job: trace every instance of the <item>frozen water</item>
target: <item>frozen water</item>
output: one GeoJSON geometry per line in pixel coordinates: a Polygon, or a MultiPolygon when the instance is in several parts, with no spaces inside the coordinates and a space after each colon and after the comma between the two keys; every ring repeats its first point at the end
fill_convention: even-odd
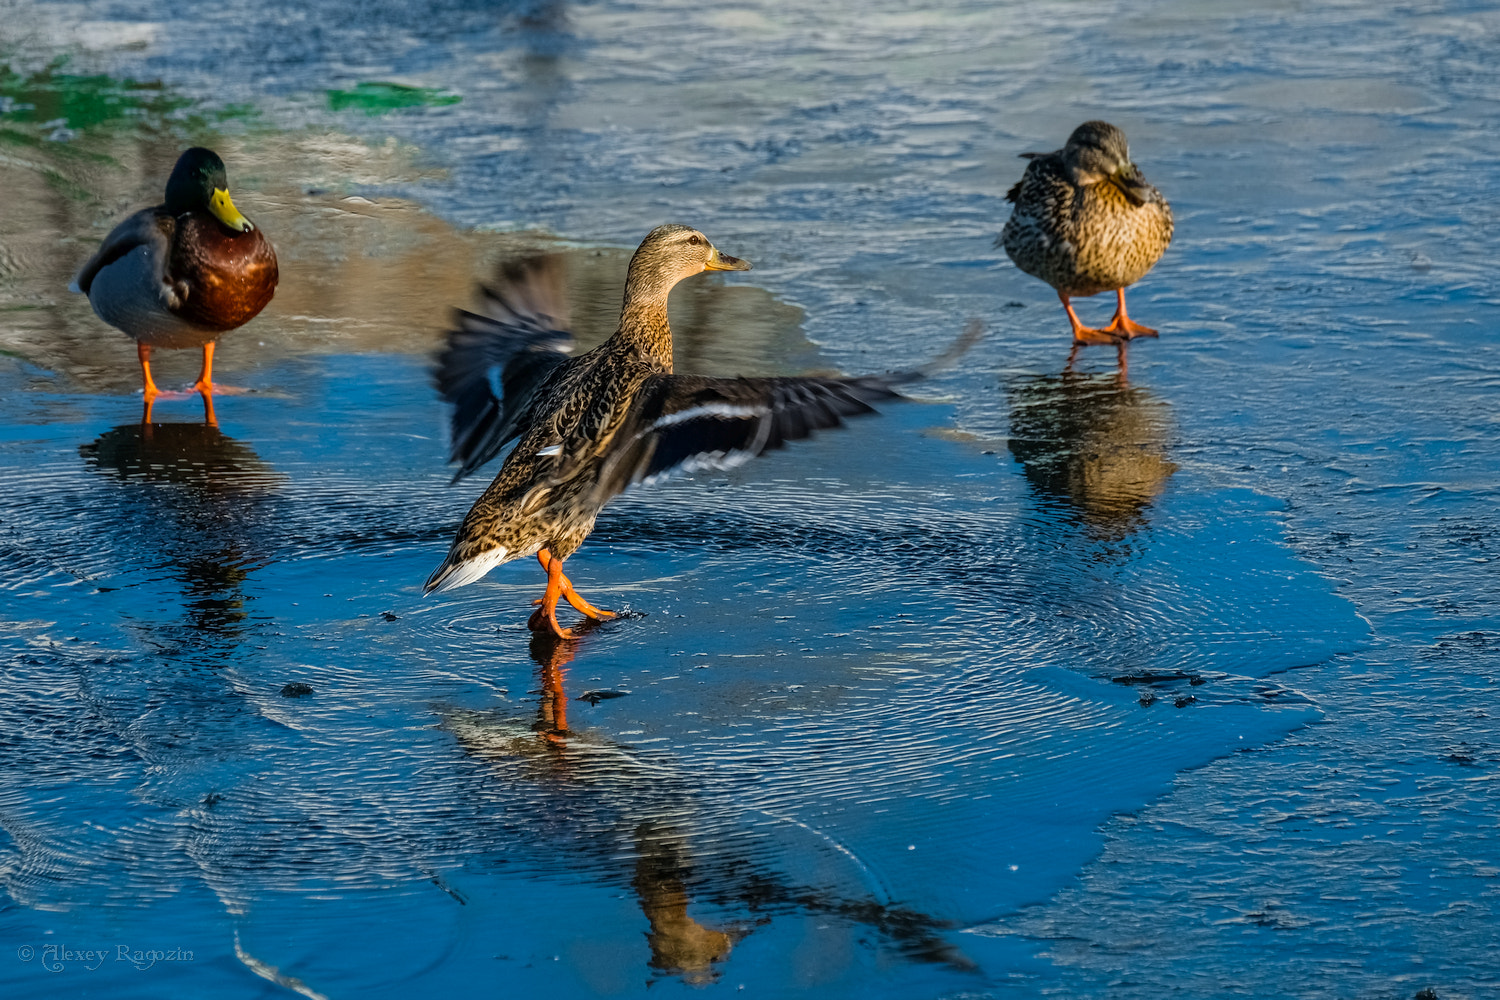
{"type": "MultiPolygon", "coordinates": [[[[680,987],[818,996],[1262,996],[1479,997],[1497,988],[1491,942],[1497,896],[1496,346],[1496,12],[1482,6],[960,5],[740,5],[218,4],[189,19],[147,3],[11,3],[0,44],[22,77],[68,53],[67,71],[164,82],[166,98],[55,146],[112,156],[39,173],[42,145],[0,160],[13,200],[0,207],[0,406],[4,770],[0,772],[0,937],[34,958],[0,956],[8,995],[261,995],[272,981],[317,995],[406,996],[469,988],[606,996],[680,987]],[[477,486],[449,489],[427,356],[444,315],[500,255],[563,248],[584,340],[607,335],[627,246],[666,219],[690,222],[757,268],[732,284],[697,278],[674,293],[680,369],[731,373],[885,369],[927,359],[977,314],[992,335],[912,402],[734,472],[633,494],[611,507],[569,571],[595,602],[644,612],[557,648],[523,629],[541,574],[515,564],[444,600],[419,594],[477,486]],[[267,315],[223,341],[224,380],[258,392],[218,398],[219,430],[193,423],[195,403],[160,403],[150,431],[134,423],[132,351],[60,287],[110,219],[152,195],[187,137],[224,149],[239,204],[279,242],[286,282],[267,315]],[[1134,348],[1128,386],[1108,375],[1109,351],[1064,374],[1067,326],[1052,294],[992,249],[1024,151],[1051,149],[1086,117],[1114,120],[1178,214],[1177,242],[1131,295],[1132,313],[1163,336],[1134,348]],[[110,961],[43,969],[47,944],[109,948],[110,961]],[[194,953],[144,970],[116,959],[118,944],[194,953]]],[[[15,135],[69,127],[9,109],[15,135]]]]}

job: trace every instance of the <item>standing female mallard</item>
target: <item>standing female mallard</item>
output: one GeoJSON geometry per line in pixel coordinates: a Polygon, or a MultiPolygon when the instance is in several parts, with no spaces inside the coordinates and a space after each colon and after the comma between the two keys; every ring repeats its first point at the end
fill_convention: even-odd
{"type": "Polygon", "coordinates": [[[667,316],[667,295],[678,281],[706,270],[750,270],[749,262],[721,254],[702,233],[683,225],[663,225],[648,234],[629,264],[620,327],[604,344],[573,360],[566,356],[572,345],[558,283],[543,268],[513,273],[487,297],[486,316],[463,313],[439,362],[438,386],[454,407],[451,460],[462,463],[455,481],[491,459],[511,440],[520,438],[491,485],[468,512],[446,558],[425,583],[425,593],[467,585],[504,562],[535,554],[548,577],[547,589],[529,623],[533,631],[548,627],[561,638],[573,637],[557,623],[556,606],[560,597],[592,619],[613,617],[580,597],[562,571],[563,563],[587,538],[604,503],[632,484],[682,470],[728,468],[817,430],[840,425],[845,417],[873,412],[870,401],[897,396],[892,386],[922,376],[920,372],[858,378],[717,378],[672,374],[672,339],[667,316]]]}
{"type": "Polygon", "coordinates": [[[193,388],[209,400],[212,393],[212,362],[216,338],[250,320],[270,301],[279,278],[275,252],[264,234],[237,210],[230,199],[224,162],[214,151],[196,146],[181,154],[167,183],[164,204],[138,211],[115,227],[76,277],[76,288],[87,295],[97,315],[137,341],[145,400],[144,420],[149,421],[152,401],[160,394],[149,372],[151,348],[203,348],[203,367],[193,388]]]}
{"type": "Polygon", "coordinates": [[[1020,269],[1054,286],[1072,324],[1075,352],[1082,343],[1117,344],[1123,369],[1126,343],[1137,336],[1156,336],[1158,331],[1131,321],[1126,312],[1124,289],[1144,276],[1163,254],[1173,235],[1173,220],[1168,203],[1156,188],[1147,183],[1130,159],[1126,137],[1120,129],[1103,121],[1087,121],[1074,130],[1063,149],[1047,154],[1021,154],[1031,160],[1021,180],[1009,190],[1006,198],[1016,206],[998,241],[1020,269]],[[1083,326],[1074,311],[1069,298],[1112,290],[1118,295],[1117,310],[1109,325],[1098,330],[1083,326]]]}

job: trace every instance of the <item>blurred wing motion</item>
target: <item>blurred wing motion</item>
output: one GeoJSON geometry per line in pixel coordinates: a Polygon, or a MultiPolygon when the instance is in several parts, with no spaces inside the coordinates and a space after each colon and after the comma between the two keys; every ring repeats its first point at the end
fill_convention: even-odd
{"type": "Polygon", "coordinates": [[[461,463],[452,481],[456,483],[496,456],[508,443],[526,431],[538,390],[574,348],[560,263],[556,257],[541,257],[504,267],[494,288],[485,287],[481,314],[456,309],[457,328],[448,332],[447,345],[439,356],[435,383],[445,399],[453,405],[449,462],[461,463]]]}
{"type": "Polygon", "coordinates": [[[733,468],[787,442],[809,437],[816,431],[841,426],[847,418],[876,412],[873,402],[901,397],[895,387],[922,379],[953,363],[983,334],[983,327],[976,319],[944,354],[918,369],[881,375],[841,378],[798,377],[782,378],[713,378],[684,375],[654,375],[645,381],[599,475],[596,498],[603,501],[636,483],[651,482],[678,472],[733,468]]]}

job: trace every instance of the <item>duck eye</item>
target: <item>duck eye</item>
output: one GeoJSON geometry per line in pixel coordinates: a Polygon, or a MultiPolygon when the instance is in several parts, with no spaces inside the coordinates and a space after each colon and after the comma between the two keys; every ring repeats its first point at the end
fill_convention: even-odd
{"type": "Polygon", "coordinates": [[[688,242],[693,245],[701,245],[701,241],[700,237],[696,235],[691,235],[688,242]]]}

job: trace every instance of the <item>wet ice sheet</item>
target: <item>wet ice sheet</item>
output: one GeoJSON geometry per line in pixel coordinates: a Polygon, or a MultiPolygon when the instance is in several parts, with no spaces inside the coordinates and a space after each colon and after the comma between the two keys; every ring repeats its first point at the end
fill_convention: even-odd
{"type": "MultiPolygon", "coordinates": [[[[389,116],[370,127],[412,139],[453,174],[419,190],[452,218],[629,243],[662,217],[685,217],[758,265],[755,279],[808,309],[807,329],[833,362],[854,370],[927,355],[973,310],[1002,330],[951,381],[959,426],[1000,464],[1033,456],[1000,501],[1101,547],[1115,530],[1057,492],[1091,474],[1007,445],[1030,380],[1057,372],[1063,328],[1048,294],[988,249],[1022,150],[1053,148],[1075,122],[1100,113],[1125,126],[1142,167],[1172,198],[1180,223],[1177,244],[1132,296],[1133,312],[1166,335],[1134,352],[1134,384],[1171,409],[1169,449],[1144,448],[1100,469],[1136,467],[1136,494],[1156,495],[1163,460],[1179,464],[1146,520],[1156,529],[1215,510],[1244,485],[1285,502],[1290,540],[1375,623],[1376,653],[1298,672],[1288,683],[1316,698],[1326,721],[1270,754],[1245,754],[1180,777],[1149,823],[1111,826],[1109,850],[1072,895],[1018,923],[984,926],[1085,942],[1076,948],[1001,937],[982,988],[1025,971],[1024,990],[1107,996],[1172,986],[1205,995],[1242,981],[1248,994],[1409,995],[1420,983],[1479,996],[1492,965],[1483,935],[1493,921],[1492,837],[1457,816],[1490,814],[1493,690],[1484,649],[1495,623],[1493,387],[1493,228],[1483,224],[1493,196],[1493,12],[1461,5],[1231,12],[1187,4],[1137,13],[1106,5],[935,11],[920,19],[873,11],[571,6],[561,26],[457,8],[426,20],[376,9],[358,43],[309,30],[290,43],[252,16],[239,37],[198,23],[161,26],[148,49],[100,57],[201,90],[224,45],[277,54],[268,105],[292,123],[326,115],[325,89],[391,76],[465,96],[459,105],[389,116]],[[1311,837],[1285,836],[1279,816],[1321,816],[1415,771],[1439,797],[1384,795],[1375,815],[1390,826],[1319,824],[1311,837]],[[1440,862],[1421,846],[1372,850],[1393,829],[1419,829],[1452,845],[1440,862]],[[1380,884],[1393,900],[1370,931],[1369,861],[1407,867],[1380,884]],[[1347,965],[1285,959],[1332,949],[1353,957],[1347,965]],[[1442,910],[1443,941],[1409,931],[1442,910]],[[1246,941],[1263,950],[1253,983],[1244,979],[1246,941]],[[1203,863],[1223,887],[1218,900],[1202,900],[1203,863]],[[1266,895],[1266,883],[1308,886],[1294,899],[1266,895]],[[1272,829],[1274,861],[1248,847],[1272,829]],[[1240,800],[1245,820],[1211,821],[1240,800]]],[[[782,967],[785,922],[744,939],[726,968],[733,974],[782,967]]],[[[1049,599],[1094,597],[1076,558],[1049,599]]],[[[625,535],[608,542],[657,551],[696,525],[671,521],[646,544],[625,535]]],[[[1065,648],[1087,649],[1088,623],[1050,619],[1065,648]]],[[[163,21],[150,6],[112,5],[89,16],[163,21]]],[[[260,83],[213,81],[226,100],[260,96],[260,83]]],[[[1159,625],[1148,602],[1109,608],[1159,625]]],[[[925,981],[903,995],[978,988],[925,981]]],[[[609,911],[646,929],[639,905],[609,911]]],[[[600,716],[634,704],[635,695],[599,705],[600,716]]],[[[1244,628],[1262,588],[1229,627],[1244,628]]],[[[67,447],[116,425],[104,418],[67,447]]],[[[242,434],[263,456],[265,433],[242,434]]]]}
{"type": "Polygon", "coordinates": [[[1307,700],[1271,675],[1358,643],[1364,626],[1283,546],[1273,508],[1251,494],[1220,490],[1207,508],[1188,490],[1164,492],[1161,519],[1102,536],[1084,519],[1030,509],[1024,476],[972,448],[921,434],[944,409],[914,403],[719,484],[685,483],[622,501],[570,566],[581,588],[648,615],[608,624],[563,652],[528,640],[523,624],[538,573],[516,565],[447,602],[423,601],[417,589],[463,505],[433,448],[411,463],[398,429],[436,416],[420,360],[344,357],[258,372],[289,398],[221,400],[224,427],[106,425],[115,399],[74,399],[101,427],[55,422],[8,447],[10,559],[12,774],[3,800],[12,898],[28,910],[16,933],[53,927],[44,911],[109,906],[167,932],[190,913],[223,929],[206,951],[222,958],[234,935],[257,961],[362,992],[471,981],[494,960],[466,948],[566,954],[578,927],[493,926],[488,908],[539,907],[561,892],[590,933],[561,970],[517,974],[554,985],[593,974],[593,951],[632,956],[634,985],[649,971],[639,936],[667,869],[703,926],[750,932],[731,974],[775,990],[818,982],[842,996],[929,988],[985,960],[986,938],[956,938],[951,931],[1047,897],[1098,848],[1098,820],[1151,798],[1176,769],[1268,740],[1316,716],[1307,700]],[[323,954],[380,908],[391,919],[429,928],[375,966],[323,954]],[[626,698],[562,704],[575,737],[556,743],[556,701],[533,692],[538,665],[561,661],[563,692],[625,691],[626,698]],[[757,961],[780,948],[807,950],[807,970],[757,961]],[[896,475],[874,477],[859,455],[885,449],[896,475]],[[1233,545],[1245,567],[1226,570],[1203,553],[1233,545]],[[877,975],[866,956],[908,956],[877,975]]]}

